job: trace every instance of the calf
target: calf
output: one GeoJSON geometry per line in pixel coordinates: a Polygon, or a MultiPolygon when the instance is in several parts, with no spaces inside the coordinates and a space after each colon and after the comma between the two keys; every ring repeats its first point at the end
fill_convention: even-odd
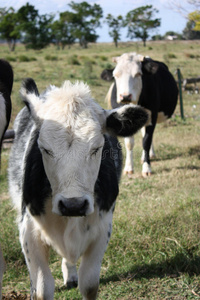
{"type": "MultiPolygon", "coordinates": [[[[172,116],[176,106],[178,97],[178,89],[175,80],[165,64],[151,59],[135,53],[125,53],[119,57],[115,57],[113,61],[117,63],[115,68],[111,70],[107,69],[102,72],[101,78],[105,80],[114,80],[107,95],[107,99],[113,108],[119,107],[128,103],[132,103],[137,104],[147,109],[151,112],[151,123],[143,129],[143,149],[142,160],[143,162],[142,173],[145,177],[151,174],[150,156],[154,156],[153,145],[152,143],[154,130],[157,123],[164,121],[172,116]]],[[[133,154],[134,138],[130,137],[125,139],[126,159],[124,173],[129,174],[133,174],[133,154]]]]}
{"type": "MultiPolygon", "coordinates": [[[[8,62],[2,59],[0,59],[0,156],[1,154],[1,150],[3,138],[5,132],[8,127],[10,119],[11,111],[11,97],[10,99],[13,83],[13,73],[12,68],[8,62]]],[[[0,249],[0,300],[2,297],[2,292],[1,294],[2,284],[3,275],[5,268],[5,264],[2,253],[1,248],[0,249]]]]}
{"type": "Polygon", "coordinates": [[[48,250],[51,245],[62,258],[62,269],[65,285],[72,287],[78,285],[83,298],[89,300],[96,299],[99,282],[101,262],[111,235],[112,225],[112,217],[117,196],[122,162],[121,155],[121,148],[115,136],[128,136],[133,134],[147,122],[148,114],[144,109],[133,105],[127,105],[118,109],[106,111],[92,100],[88,86],[81,83],[72,84],[67,80],[61,88],[50,86],[45,93],[40,95],[33,79],[28,79],[23,83],[21,94],[26,105],[16,118],[14,126],[15,138],[10,158],[9,169],[9,183],[11,196],[19,214],[19,223],[20,241],[29,271],[31,282],[31,299],[54,299],[54,280],[48,266],[48,250]],[[80,256],[82,258],[78,274],[75,265],[80,256]]]}

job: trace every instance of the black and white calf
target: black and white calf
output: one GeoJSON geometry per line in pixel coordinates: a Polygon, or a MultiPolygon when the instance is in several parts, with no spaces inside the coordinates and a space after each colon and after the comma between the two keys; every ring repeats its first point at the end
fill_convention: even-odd
{"type": "MultiPolygon", "coordinates": [[[[13,72],[12,68],[8,62],[2,59],[0,59],[0,157],[1,155],[1,148],[4,134],[9,124],[11,112],[11,97],[10,99],[13,83],[13,72]]],[[[2,252],[0,246],[0,300],[2,296],[1,290],[2,288],[2,283],[3,275],[5,268],[5,263],[4,261],[2,252]]]]}
{"type": "Polygon", "coordinates": [[[31,282],[31,299],[54,299],[54,280],[48,266],[48,249],[51,245],[62,258],[62,269],[65,285],[72,287],[78,285],[83,298],[89,300],[96,299],[98,288],[101,262],[111,234],[112,226],[112,217],[118,192],[118,185],[121,168],[121,149],[115,135],[126,136],[133,134],[146,123],[149,117],[144,109],[131,104],[118,109],[106,111],[92,100],[88,86],[79,82],[72,84],[67,80],[61,88],[51,86],[40,96],[35,83],[32,79],[26,79],[20,91],[26,105],[16,118],[14,126],[15,138],[10,158],[9,171],[9,185],[13,202],[19,213],[19,221],[20,241],[29,271],[31,282]],[[75,265],[80,256],[82,258],[78,274],[75,265]]]}
{"type": "MultiPolygon", "coordinates": [[[[143,139],[143,150],[142,159],[143,163],[142,172],[143,176],[151,175],[150,156],[154,156],[153,145],[152,143],[154,130],[157,122],[158,123],[162,122],[171,117],[176,107],[178,96],[178,90],[177,85],[172,75],[169,71],[167,66],[163,63],[158,61],[155,61],[147,57],[132,52],[130,53],[125,53],[119,57],[113,58],[113,61],[117,63],[115,68],[111,70],[107,69],[102,72],[101,78],[109,81],[114,79],[114,82],[111,86],[107,95],[107,99],[113,108],[119,107],[126,103],[132,103],[137,104],[147,109],[151,112],[151,124],[142,129],[143,139]]],[[[129,174],[133,174],[133,152],[134,140],[133,136],[128,138],[125,138],[126,158],[124,173],[129,174]]]]}

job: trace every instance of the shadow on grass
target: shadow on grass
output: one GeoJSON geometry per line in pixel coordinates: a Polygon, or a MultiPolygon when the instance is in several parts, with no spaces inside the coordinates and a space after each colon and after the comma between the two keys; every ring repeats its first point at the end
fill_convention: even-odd
{"type": "Polygon", "coordinates": [[[200,274],[200,256],[192,256],[189,249],[188,253],[184,253],[182,252],[178,253],[175,257],[166,260],[160,263],[154,263],[139,265],[134,265],[127,271],[112,275],[101,279],[100,282],[101,284],[105,284],[111,281],[114,282],[120,281],[126,279],[131,280],[135,280],[144,278],[148,279],[153,278],[162,278],[166,276],[173,278],[179,277],[180,275],[184,273],[192,277],[200,274]]]}

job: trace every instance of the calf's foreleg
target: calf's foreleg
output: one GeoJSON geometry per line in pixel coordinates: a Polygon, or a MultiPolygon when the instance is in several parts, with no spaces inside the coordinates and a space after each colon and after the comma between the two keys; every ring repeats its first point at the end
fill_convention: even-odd
{"type": "Polygon", "coordinates": [[[111,234],[112,226],[110,222],[104,232],[101,233],[97,238],[97,240],[92,243],[82,257],[81,264],[79,269],[78,278],[78,285],[81,293],[83,297],[83,300],[94,300],[97,298],[97,294],[99,285],[99,279],[100,275],[101,263],[109,241],[111,234]]]}
{"type": "Polygon", "coordinates": [[[54,280],[51,274],[50,270],[48,266],[48,255],[49,249],[45,243],[41,239],[41,232],[36,229],[35,228],[30,216],[25,215],[22,222],[21,222],[19,227],[20,233],[20,240],[22,248],[29,271],[31,284],[31,300],[53,300],[54,296],[54,280]]]}
{"type": "Polygon", "coordinates": [[[126,153],[126,157],[124,170],[124,174],[133,174],[134,170],[133,157],[134,138],[133,136],[131,137],[124,138],[126,153]]]}
{"type": "Polygon", "coordinates": [[[64,258],[63,257],[62,264],[62,269],[64,281],[64,283],[69,289],[75,287],[77,287],[78,283],[78,277],[76,269],[76,265],[71,264],[64,258]]]}

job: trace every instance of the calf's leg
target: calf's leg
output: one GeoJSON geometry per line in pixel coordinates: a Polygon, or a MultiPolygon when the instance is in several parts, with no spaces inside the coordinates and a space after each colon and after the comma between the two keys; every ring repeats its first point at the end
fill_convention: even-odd
{"type": "Polygon", "coordinates": [[[78,277],[76,269],[76,265],[71,264],[64,258],[63,257],[62,264],[62,269],[64,281],[64,283],[69,289],[75,287],[77,287],[78,283],[78,277]]]}
{"type": "Polygon", "coordinates": [[[96,241],[93,242],[89,247],[82,257],[81,264],[79,269],[78,278],[78,284],[80,291],[83,296],[83,300],[94,300],[97,298],[97,294],[99,285],[99,279],[102,259],[108,244],[111,234],[112,226],[110,221],[108,225],[109,226],[105,226],[105,231],[100,233],[96,241]]]}
{"type": "Polygon", "coordinates": [[[134,170],[133,157],[134,138],[133,136],[131,137],[124,138],[126,153],[126,157],[124,170],[124,174],[133,174],[134,170]]]}
{"type": "Polygon", "coordinates": [[[151,172],[150,158],[149,151],[150,153],[150,148],[152,144],[153,133],[155,128],[155,125],[151,125],[146,127],[145,134],[143,138],[143,160],[142,173],[143,177],[147,177],[147,176],[151,175],[152,170],[151,172]]]}
{"type": "Polygon", "coordinates": [[[22,221],[19,226],[20,234],[20,240],[22,248],[26,261],[29,270],[31,285],[31,300],[53,300],[54,296],[54,280],[51,274],[50,270],[48,266],[48,256],[49,248],[44,243],[41,239],[41,233],[35,228],[30,216],[25,215],[22,221]]]}

